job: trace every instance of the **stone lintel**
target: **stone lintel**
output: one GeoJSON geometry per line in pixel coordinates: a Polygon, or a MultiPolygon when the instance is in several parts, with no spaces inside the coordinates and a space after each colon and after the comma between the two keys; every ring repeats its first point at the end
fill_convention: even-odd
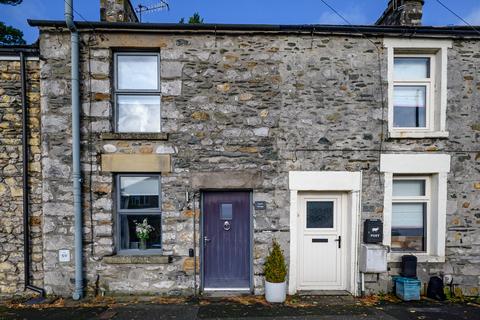
{"type": "Polygon", "coordinates": [[[153,255],[115,255],[109,256],[104,257],[102,261],[108,264],[167,264],[171,262],[171,258],[169,256],[153,255]]]}
{"type": "Polygon", "coordinates": [[[165,132],[159,133],[115,133],[109,132],[107,133],[102,133],[101,135],[101,139],[104,140],[161,140],[163,141],[168,140],[168,133],[163,133],[165,132]]]}
{"type": "Polygon", "coordinates": [[[160,154],[102,154],[101,159],[102,172],[171,172],[171,159],[170,155],[160,154]]]}
{"type": "Polygon", "coordinates": [[[191,183],[192,187],[202,189],[256,189],[262,187],[263,179],[261,172],[241,171],[233,171],[231,172],[203,172],[193,173],[191,177],[191,183]]]}

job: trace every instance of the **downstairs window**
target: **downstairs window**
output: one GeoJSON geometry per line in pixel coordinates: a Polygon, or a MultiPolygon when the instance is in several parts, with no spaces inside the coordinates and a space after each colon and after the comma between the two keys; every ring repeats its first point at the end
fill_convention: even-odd
{"type": "Polygon", "coordinates": [[[131,253],[136,254],[147,253],[160,253],[162,248],[161,229],[162,229],[161,216],[160,175],[125,175],[117,175],[118,196],[116,206],[118,214],[118,248],[121,253],[131,253]]]}

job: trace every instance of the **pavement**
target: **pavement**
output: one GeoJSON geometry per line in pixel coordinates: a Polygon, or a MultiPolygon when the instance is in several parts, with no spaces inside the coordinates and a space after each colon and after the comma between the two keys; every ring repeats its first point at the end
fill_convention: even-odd
{"type": "Polygon", "coordinates": [[[392,320],[396,319],[417,320],[454,320],[467,319],[480,320],[480,305],[475,303],[462,303],[440,302],[425,299],[413,302],[402,302],[395,299],[379,300],[378,298],[356,299],[351,297],[319,296],[308,296],[306,297],[290,297],[285,304],[270,304],[264,301],[262,297],[234,297],[223,299],[213,299],[187,300],[179,298],[155,298],[139,299],[131,297],[127,299],[110,298],[104,299],[96,299],[80,302],[75,302],[61,299],[51,300],[46,303],[30,305],[26,302],[5,302],[0,305],[0,320],[46,320],[124,320],[203,319],[346,319],[350,320],[367,319],[392,320]]]}

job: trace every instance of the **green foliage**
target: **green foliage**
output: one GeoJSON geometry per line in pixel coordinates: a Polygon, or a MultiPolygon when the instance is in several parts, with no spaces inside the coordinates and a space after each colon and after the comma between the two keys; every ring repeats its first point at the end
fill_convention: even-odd
{"type": "MultiPolygon", "coordinates": [[[[188,23],[191,24],[202,24],[204,20],[199,14],[200,13],[196,12],[189,18],[188,23]]],[[[185,18],[182,17],[179,21],[180,24],[184,24],[185,22],[185,18]]]]}
{"type": "Polygon", "coordinates": [[[199,13],[197,12],[195,12],[189,19],[188,23],[191,24],[202,24],[204,19],[200,17],[199,13]]]}
{"type": "Polygon", "coordinates": [[[0,4],[14,5],[18,5],[18,4],[22,3],[23,0],[0,0],[0,4]]]}
{"type": "MultiPolygon", "coordinates": [[[[0,22],[0,45],[17,45],[26,43],[23,37],[23,32],[20,30],[10,26],[5,25],[3,22],[0,22]]],[[[23,0],[0,0],[0,4],[11,5],[16,5],[20,4],[23,0]]]]}
{"type": "Polygon", "coordinates": [[[23,38],[23,33],[21,30],[14,28],[10,26],[6,26],[3,22],[0,22],[0,45],[19,45],[24,44],[26,43],[24,39],[23,38]]]}
{"type": "Polygon", "coordinates": [[[278,242],[274,240],[273,243],[272,249],[269,255],[266,260],[264,267],[264,271],[265,275],[267,281],[273,283],[280,283],[284,282],[286,278],[287,270],[284,256],[278,242]]]}

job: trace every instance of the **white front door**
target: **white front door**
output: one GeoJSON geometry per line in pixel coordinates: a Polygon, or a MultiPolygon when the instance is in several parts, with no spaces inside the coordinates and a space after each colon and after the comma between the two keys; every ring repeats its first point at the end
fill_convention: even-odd
{"type": "Polygon", "coordinates": [[[347,238],[345,234],[346,209],[345,195],[341,193],[306,193],[300,196],[299,207],[299,222],[298,231],[299,238],[298,285],[298,289],[303,290],[346,290],[346,275],[347,269],[345,255],[347,238]]]}

